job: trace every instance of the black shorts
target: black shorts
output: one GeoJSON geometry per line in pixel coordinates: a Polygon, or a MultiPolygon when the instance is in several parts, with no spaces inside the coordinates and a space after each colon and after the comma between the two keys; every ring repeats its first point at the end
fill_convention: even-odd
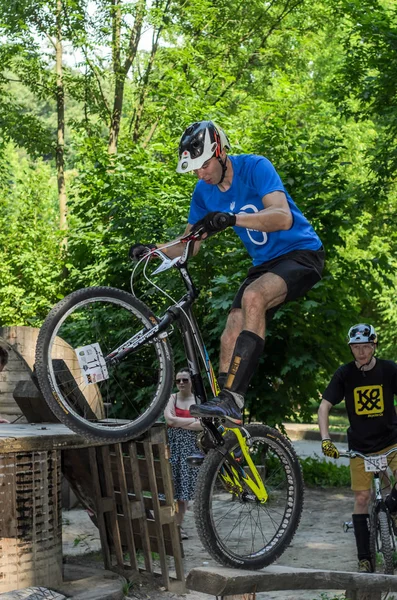
{"type": "Polygon", "coordinates": [[[322,245],[319,250],[314,251],[310,250],[295,250],[263,263],[249,269],[247,277],[239,289],[233,301],[232,308],[241,308],[242,297],[247,286],[264,274],[270,272],[279,275],[285,282],[287,286],[287,295],[283,303],[271,308],[267,313],[267,318],[272,317],[277,310],[285,303],[296,299],[306,294],[321,278],[324,265],[325,255],[322,245]]]}

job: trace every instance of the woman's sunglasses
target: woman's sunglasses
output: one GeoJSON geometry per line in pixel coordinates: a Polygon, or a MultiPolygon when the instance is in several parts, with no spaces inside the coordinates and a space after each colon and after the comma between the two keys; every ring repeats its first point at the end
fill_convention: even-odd
{"type": "Polygon", "coordinates": [[[189,380],[188,378],[179,378],[181,379],[176,379],[176,383],[178,384],[182,383],[186,383],[190,381],[189,380]]]}

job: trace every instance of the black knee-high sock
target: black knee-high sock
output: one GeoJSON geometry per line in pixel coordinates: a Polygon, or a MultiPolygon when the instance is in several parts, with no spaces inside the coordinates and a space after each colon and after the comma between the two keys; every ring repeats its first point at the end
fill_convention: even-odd
{"type": "Polygon", "coordinates": [[[231,362],[229,368],[225,384],[224,389],[242,396],[246,393],[251,379],[256,369],[265,344],[264,339],[251,331],[243,330],[237,338],[231,362]]]}
{"type": "Polygon", "coordinates": [[[371,557],[370,552],[370,537],[368,524],[369,514],[353,514],[352,517],[356,542],[358,558],[359,560],[364,559],[370,560],[371,557]]]}

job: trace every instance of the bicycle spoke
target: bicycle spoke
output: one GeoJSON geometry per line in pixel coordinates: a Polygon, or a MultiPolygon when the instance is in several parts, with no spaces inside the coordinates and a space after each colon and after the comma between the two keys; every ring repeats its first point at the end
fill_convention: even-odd
{"type": "MultiPolygon", "coordinates": [[[[247,428],[253,431],[248,451],[268,494],[267,502],[261,502],[248,484],[246,477],[241,477],[228,461],[238,448],[238,443],[235,436],[230,437],[227,448],[229,454],[223,455],[214,452],[208,456],[199,473],[198,494],[195,505],[195,511],[200,537],[212,555],[225,565],[249,568],[259,568],[268,564],[272,557],[280,553],[294,533],[300,518],[301,506],[297,506],[297,498],[302,496],[300,468],[297,459],[293,459],[293,450],[289,447],[287,453],[275,436],[267,438],[268,427],[259,425],[252,425],[247,428]],[[202,519],[202,511],[208,512],[208,518],[202,519]]],[[[239,459],[239,467],[244,470],[252,483],[255,481],[244,456],[239,459]]]]}
{"type": "Polygon", "coordinates": [[[167,340],[155,338],[126,354],[119,360],[106,361],[106,357],[124,347],[126,342],[143,331],[149,331],[157,321],[147,307],[127,293],[109,288],[88,288],[74,293],[59,303],[51,312],[41,330],[38,342],[37,361],[37,373],[47,401],[60,420],[75,430],[102,439],[126,439],[134,432],[138,433],[151,425],[169,396],[173,375],[171,350],[167,340]]]}

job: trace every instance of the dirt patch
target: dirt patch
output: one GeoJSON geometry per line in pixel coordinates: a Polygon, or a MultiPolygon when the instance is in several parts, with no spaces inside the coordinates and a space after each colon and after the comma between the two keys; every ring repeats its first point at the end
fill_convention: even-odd
{"type": "MultiPolygon", "coordinates": [[[[291,545],[275,564],[282,566],[334,570],[356,571],[357,567],[355,541],[353,531],[343,532],[343,521],[350,521],[353,505],[353,494],[348,488],[331,488],[326,490],[314,489],[306,489],[304,507],[301,523],[291,545]]],[[[64,513],[64,522],[68,523],[64,528],[64,535],[69,543],[69,552],[84,554],[93,543],[99,545],[98,532],[89,519],[82,511],[71,511],[64,513]],[[72,530],[77,526],[78,536],[72,530]]],[[[129,594],[129,598],[141,600],[177,600],[182,597],[188,600],[209,600],[212,596],[191,592],[183,597],[165,591],[158,577],[143,576],[140,580],[135,582],[129,594]]],[[[193,512],[190,508],[187,513],[184,526],[190,538],[183,542],[185,557],[184,561],[186,574],[193,568],[208,563],[209,567],[217,565],[205,551],[200,542],[194,524],[193,512]]],[[[329,590],[322,596],[320,591],[305,592],[275,592],[257,594],[257,600],[320,600],[342,595],[340,591],[333,593],[329,590]]],[[[171,575],[173,568],[173,562],[171,558],[169,563],[171,575]]]]}
{"type": "MultiPolygon", "coordinates": [[[[350,489],[340,488],[331,488],[326,490],[314,489],[307,489],[305,493],[304,508],[300,525],[289,547],[275,564],[282,566],[332,570],[356,571],[357,565],[355,539],[352,529],[344,534],[343,523],[351,520],[353,505],[353,496],[350,489]]],[[[217,565],[205,552],[199,540],[195,529],[192,511],[188,510],[186,521],[186,530],[189,535],[189,540],[184,541],[186,574],[194,566],[200,566],[207,561],[210,567],[217,565]]],[[[305,600],[321,598],[320,591],[298,593],[280,592],[256,594],[258,599],[275,600],[305,600]]],[[[329,599],[336,596],[328,591],[329,599]]],[[[210,597],[202,594],[202,599],[210,597]]]]}

